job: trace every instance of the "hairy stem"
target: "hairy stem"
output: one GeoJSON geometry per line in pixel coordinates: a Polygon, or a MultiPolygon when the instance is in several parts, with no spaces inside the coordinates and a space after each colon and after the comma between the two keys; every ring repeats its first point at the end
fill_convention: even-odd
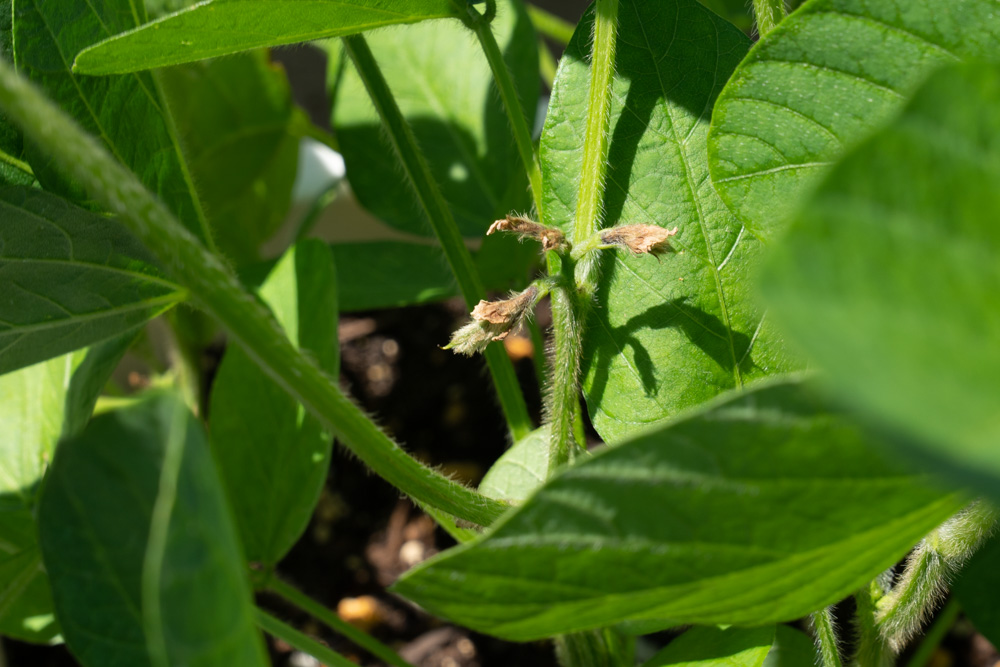
{"type": "Polygon", "coordinates": [[[80,182],[91,196],[113,213],[145,244],[176,282],[188,288],[196,303],[217,319],[269,376],[322,422],[327,429],[378,474],[406,494],[473,523],[489,526],[507,507],[450,480],[411,458],[370,420],[316,365],[293,346],[266,307],[246,291],[219,258],[210,252],[126,169],[117,163],[108,151],[47,99],[35,87],[17,75],[8,63],[0,61],[0,106],[23,131],[55,160],[64,173],[80,182]]]}
{"type": "MultiPolygon", "coordinates": [[[[612,86],[615,64],[618,10],[618,0],[597,0],[585,139],[583,153],[583,161],[573,231],[571,239],[574,245],[594,235],[601,227],[604,203],[605,181],[609,143],[610,115],[612,96],[612,86]]],[[[576,267],[576,283],[583,299],[588,299],[596,288],[599,253],[590,253],[580,259],[576,267]]]]}
{"type": "MultiPolygon", "coordinates": [[[[550,425],[549,467],[548,476],[552,475],[557,468],[573,460],[582,443],[577,442],[574,429],[575,416],[579,409],[578,378],[582,348],[580,315],[573,288],[563,283],[551,292],[551,302],[554,336],[554,355],[550,368],[549,390],[546,405],[546,420],[550,425]]],[[[568,258],[563,258],[563,276],[572,276],[572,266],[568,258]]]]}
{"type": "Polygon", "coordinates": [[[884,640],[897,653],[918,631],[943,598],[952,577],[988,537],[994,529],[1000,516],[995,508],[983,501],[976,501],[933,531],[913,550],[908,559],[902,576],[890,593],[878,601],[877,623],[884,640]]]}
{"type": "Polygon", "coordinates": [[[534,5],[528,4],[527,11],[531,21],[537,32],[559,43],[564,46],[568,44],[572,37],[575,30],[575,26],[561,18],[534,5]]]}
{"type": "Polygon", "coordinates": [[[868,588],[855,593],[856,607],[855,617],[856,643],[855,653],[852,665],[856,667],[891,667],[893,660],[893,654],[885,644],[876,624],[877,602],[884,596],[891,581],[891,569],[885,576],[871,582],[868,588]]]}
{"type": "Polygon", "coordinates": [[[809,614],[809,620],[822,667],[842,667],[835,623],[831,611],[831,606],[809,614]]]}
{"type": "Polygon", "coordinates": [[[313,657],[323,664],[329,667],[357,667],[356,663],[335,652],[268,613],[258,608],[256,612],[256,623],[262,630],[283,641],[294,648],[313,657]]]}
{"type": "MultiPolygon", "coordinates": [[[[433,177],[409,125],[403,116],[364,38],[360,34],[343,38],[345,50],[351,59],[380,117],[388,138],[419,204],[439,241],[467,306],[471,310],[486,294],[450,209],[433,177]]],[[[515,441],[530,433],[533,426],[511,362],[502,346],[491,345],[484,352],[508,426],[515,441]]]]}
{"type": "Polygon", "coordinates": [[[470,4],[467,8],[467,16],[465,22],[475,33],[485,54],[493,74],[514,137],[518,152],[528,177],[535,208],[540,216],[542,189],[539,161],[532,142],[530,126],[524,110],[521,105],[515,84],[491,29],[490,25],[482,15],[470,4]]]}
{"type": "Polygon", "coordinates": [[[756,26],[759,35],[762,39],[787,16],[787,10],[785,4],[785,0],[753,0],[753,7],[756,26]]]}
{"type": "Polygon", "coordinates": [[[396,667],[413,667],[413,665],[405,660],[390,648],[371,636],[343,620],[336,614],[289,584],[276,577],[271,577],[266,586],[267,590],[279,596],[310,615],[338,634],[342,635],[358,646],[364,649],[388,665],[396,667]]]}

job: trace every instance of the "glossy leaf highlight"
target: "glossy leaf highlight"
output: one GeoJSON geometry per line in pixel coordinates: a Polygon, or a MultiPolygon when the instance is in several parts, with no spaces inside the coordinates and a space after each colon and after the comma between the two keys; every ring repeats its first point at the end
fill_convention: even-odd
{"type": "Polygon", "coordinates": [[[920,82],[938,67],[961,60],[1000,58],[1000,15],[994,0],[957,0],[945,3],[931,0],[813,0],[792,14],[755,46],[721,94],[715,108],[708,145],[712,180],[721,197],[754,234],[766,239],[775,237],[785,226],[800,197],[817,184],[831,163],[899,109],[920,82]]]}

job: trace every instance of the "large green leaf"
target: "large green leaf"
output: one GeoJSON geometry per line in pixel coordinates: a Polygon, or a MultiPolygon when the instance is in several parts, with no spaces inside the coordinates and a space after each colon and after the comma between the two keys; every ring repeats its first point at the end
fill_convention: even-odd
{"type": "Polygon", "coordinates": [[[287,79],[280,67],[270,65],[265,52],[258,51],[240,55],[166,69],[161,74],[164,90],[183,140],[184,153],[220,250],[232,260],[242,263],[259,259],[260,245],[275,233],[289,208],[298,158],[298,134],[295,130],[296,121],[305,122],[293,104],[287,79]]]}
{"type": "Polygon", "coordinates": [[[0,376],[0,477],[0,633],[29,641],[50,641],[58,633],[48,580],[42,567],[33,512],[38,488],[60,437],[78,432],[89,418],[100,388],[107,380],[133,337],[124,336],[83,351],[56,358],[0,376]]]}
{"type": "Polygon", "coordinates": [[[95,417],[80,436],[63,442],[57,450],[39,505],[39,524],[42,553],[51,581],[58,616],[67,645],[84,666],[104,667],[179,664],[197,666],[266,665],[262,641],[254,628],[249,584],[238,540],[201,427],[179,399],[169,394],[155,394],[134,406],[95,417]]]}
{"type": "MultiPolygon", "coordinates": [[[[479,239],[495,219],[530,206],[526,177],[486,58],[470,31],[457,21],[438,21],[375,32],[366,38],[402,112],[408,121],[463,235],[479,239]]],[[[429,225],[416,213],[414,196],[404,179],[399,178],[398,159],[385,141],[379,118],[355,69],[349,65],[332,82],[334,102],[332,121],[347,168],[347,175],[356,197],[367,209],[392,226],[417,234],[432,235],[429,225]]],[[[521,2],[501,2],[492,25],[529,119],[534,116],[539,84],[536,43],[533,29],[521,2]]]]}
{"type": "MultiPolygon", "coordinates": [[[[754,302],[750,274],[763,248],[726,209],[709,183],[705,144],[712,104],[719,90],[750,45],[747,37],[694,0],[622,0],[611,112],[611,137],[606,184],[605,226],[651,223],[680,230],[671,242],[682,253],[656,258],[608,250],[596,304],[589,319],[585,346],[584,391],[595,428],[610,443],[751,379],[788,368],[774,332],[754,302]]],[[[571,228],[574,217],[583,152],[590,73],[589,55],[593,20],[591,12],[577,29],[557,74],[541,144],[546,223],[571,228]]]]}
{"type": "MultiPolygon", "coordinates": [[[[248,559],[272,566],[292,547],[307,525],[329,469],[333,437],[257,365],[243,349],[233,344],[227,351],[214,382],[209,413],[213,454],[220,470],[248,559]]],[[[294,345],[306,351],[335,378],[338,372],[337,321],[337,288],[331,252],[321,241],[302,241],[282,257],[260,289],[261,298],[269,305],[294,345]]]]}
{"type": "Polygon", "coordinates": [[[74,70],[89,74],[118,74],[191,62],[263,47],[288,44],[357,33],[389,25],[418,22],[428,19],[459,16],[463,6],[451,0],[209,0],[160,18],[137,30],[132,30],[92,46],[77,55],[74,70]]]}
{"type": "Polygon", "coordinates": [[[842,160],[796,216],[796,224],[778,250],[767,286],[776,311],[790,334],[819,366],[831,386],[853,407],[916,438],[912,445],[963,468],[965,478],[999,499],[996,481],[1000,476],[1000,285],[1000,228],[997,224],[1000,191],[1000,67],[979,65],[950,67],[931,77],[896,121],[842,160]]]}
{"type": "Polygon", "coordinates": [[[786,625],[777,625],[774,643],[764,663],[764,667],[815,667],[818,659],[817,649],[812,639],[799,630],[786,625]]]}
{"type": "MultiPolygon", "coordinates": [[[[85,77],[70,72],[72,57],[82,48],[114,33],[131,29],[146,19],[143,5],[130,0],[13,0],[15,57],[19,70],[37,84],[87,131],[101,139],[112,154],[133,171],[148,188],[159,196],[190,231],[203,238],[208,236],[207,225],[176,137],[172,121],[155,77],[148,74],[107,77],[85,77]]],[[[34,145],[27,145],[27,156],[38,180],[46,189],[78,199],[84,198],[81,191],[65,181],[55,168],[50,156],[42,155],[34,145]]]]}
{"type": "Polygon", "coordinates": [[[913,90],[935,67],[958,60],[1000,57],[1000,17],[995,0],[956,0],[944,3],[934,0],[815,0],[804,5],[757,44],[721,94],[715,108],[709,142],[711,177],[720,195],[751,231],[766,240],[782,229],[801,195],[818,182],[832,161],[898,109],[913,90]]]}
{"type": "Polygon", "coordinates": [[[961,498],[926,487],[924,478],[898,470],[875,451],[873,439],[803,390],[799,382],[784,382],[730,395],[677,421],[587,459],[556,476],[482,538],[425,562],[401,578],[394,589],[430,611],[480,631],[515,640],[529,640],[630,620],[673,619],[674,623],[758,625],[798,618],[853,591],[905,554],[922,536],[962,506],[961,498]]]}
{"type": "Polygon", "coordinates": [[[53,195],[34,190],[13,187],[0,189],[0,291],[4,296],[0,301],[0,374],[130,331],[185,297],[181,288],[165,279],[146,250],[116,221],[81,210],[53,195]]]}
{"type": "Polygon", "coordinates": [[[750,629],[730,628],[724,630],[716,627],[697,627],[690,629],[645,663],[642,667],[761,667],[771,648],[775,637],[775,628],[771,626],[750,629]]]}

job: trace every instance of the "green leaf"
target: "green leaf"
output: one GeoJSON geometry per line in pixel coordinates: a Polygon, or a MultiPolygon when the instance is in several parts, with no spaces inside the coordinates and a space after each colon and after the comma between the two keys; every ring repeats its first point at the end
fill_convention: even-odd
{"type": "Polygon", "coordinates": [[[811,638],[795,628],[785,625],[777,625],[774,643],[764,662],[764,667],[815,667],[817,660],[817,650],[811,638]]]}
{"type": "Polygon", "coordinates": [[[199,666],[266,664],[262,642],[254,627],[249,585],[240,548],[201,427],[177,397],[159,392],[131,407],[96,417],[80,436],[60,444],[39,503],[39,527],[44,564],[50,575],[58,616],[68,647],[83,665],[105,667],[180,664],[199,666]]]}
{"type": "MultiPolygon", "coordinates": [[[[234,344],[228,348],[214,382],[209,413],[213,454],[220,471],[248,559],[269,566],[276,564],[298,539],[308,523],[329,469],[333,437],[270,377],[258,365],[242,348],[234,344]]],[[[322,241],[302,241],[284,255],[259,291],[296,347],[305,350],[334,378],[338,372],[337,321],[337,288],[331,251],[322,241]]]]}
{"type": "Polygon", "coordinates": [[[731,628],[723,630],[716,627],[695,627],[685,632],[643,665],[643,667],[762,667],[775,638],[775,628],[771,626],[751,629],[731,628]]]}
{"type": "Polygon", "coordinates": [[[258,260],[260,246],[276,232],[289,208],[298,159],[298,138],[294,121],[300,117],[292,101],[288,82],[281,68],[270,64],[265,52],[256,52],[167,69],[161,73],[164,90],[183,140],[184,153],[220,250],[237,264],[258,260]]]}
{"type": "Polygon", "coordinates": [[[962,610],[979,632],[995,645],[1000,645],[1000,607],[996,602],[1000,593],[1000,570],[996,567],[1000,559],[1000,537],[994,535],[971,559],[964,567],[952,587],[953,594],[961,606],[962,610]]]}
{"type": "MultiPolygon", "coordinates": [[[[127,0],[108,0],[98,3],[81,0],[13,0],[15,55],[19,71],[37,84],[87,131],[101,139],[112,154],[138,176],[140,180],[166,204],[189,230],[204,240],[210,236],[167,109],[155,76],[144,74],[115,77],[84,77],[70,72],[72,57],[82,48],[116,32],[132,29],[145,19],[142,4],[127,0]]],[[[83,193],[59,174],[49,157],[30,144],[26,148],[28,159],[42,187],[80,201],[83,193]]]]}
{"type": "Polygon", "coordinates": [[[108,379],[133,337],[126,335],[89,349],[53,359],[0,376],[0,461],[4,462],[0,469],[0,633],[26,641],[49,642],[60,632],[54,617],[49,582],[41,563],[33,511],[39,486],[60,437],[78,432],[89,418],[100,389],[108,379]]]}
{"type": "Polygon", "coordinates": [[[5,373],[132,330],[185,297],[181,288],[165,279],[146,250],[116,221],[84,211],[53,195],[24,188],[1,188],[0,193],[0,292],[5,296],[0,301],[0,373],[5,373]]]}
{"type": "Polygon", "coordinates": [[[804,206],[788,236],[776,253],[766,289],[787,332],[825,372],[824,377],[845,402],[863,413],[914,438],[908,445],[960,468],[963,479],[998,498],[996,481],[1000,475],[1000,384],[1000,261],[1000,229],[995,222],[1000,200],[1000,69],[992,65],[952,66],[932,76],[894,123],[861,145],[838,164],[804,206]]]}
{"type": "MultiPolygon", "coordinates": [[[[774,331],[753,299],[751,273],[763,248],[726,209],[708,182],[705,142],[713,100],[750,45],[747,37],[694,0],[673,0],[668,11],[661,0],[623,0],[619,12],[619,36],[614,79],[604,225],[651,224],[680,229],[671,244],[681,252],[660,258],[607,250],[595,308],[591,310],[585,339],[584,390],[593,423],[606,442],[614,442],[757,377],[790,369],[774,331]],[[684,35],[684,39],[661,39],[671,34],[684,35]]],[[[589,52],[593,20],[591,12],[580,24],[558,70],[541,145],[546,223],[572,229],[583,152],[590,73],[589,52]]]]}
{"type": "MultiPolygon", "coordinates": [[[[485,56],[467,28],[457,21],[437,21],[372,33],[365,37],[402,111],[408,121],[463,235],[479,239],[495,219],[530,206],[526,177],[485,56]]],[[[385,140],[378,116],[353,65],[348,67],[331,83],[334,101],[332,119],[353,192],[364,206],[382,220],[401,230],[431,236],[430,226],[415,212],[414,195],[399,174],[398,159],[385,140]]],[[[521,1],[499,3],[498,14],[492,25],[529,118],[534,116],[539,84],[536,37],[521,1]]]]}
{"type": "Polygon", "coordinates": [[[281,45],[352,34],[390,25],[422,21],[427,19],[459,16],[460,5],[450,0],[280,0],[210,0],[161,18],[139,29],[119,35],[88,48],[77,55],[73,70],[88,74],[118,74],[191,62],[263,47],[281,45]]]}
{"type": "Polygon", "coordinates": [[[792,382],[766,384],[752,391],[731,394],[660,429],[586,459],[553,478],[522,506],[504,517],[486,536],[427,561],[399,579],[394,589],[431,612],[483,632],[518,641],[529,640],[632,620],[673,619],[674,624],[766,624],[794,619],[848,595],[904,555],[916,541],[962,506],[961,499],[924,486],[924,478],[900,471],[876,453],[874,440],[792,382]]]}
{"type": "MultiPolygon", "coordinates": [[[[35,178],[23,169],[24,152],[23,145],[23,136],[19,129],[9,122],[4,114],[0,113],[0,184],[7,185],[31,185],[35,178]]],[[[12,37],[12,2],[0,2],[0,57],[9,62],[14,61],[12,37]]]]}
{"type": "Polygon", "coordinates": [[[549,471],[549,426],[544,426],[533,431],[526,437],[515,443],[493,464],[480,483],[479,492],[494,499],[510,501],[523,501],[544,483],[549,471]]]}
{"type": "Polygon", "coordinates": [[[959,60],[1000,57],[1000,17],[995,0],[957,0],[945,3],[929,0],[813,0],[791,15],[753,49],[721,94],[715,107],[708,147],[712,180],[721,197],[753,233],[767,240],[781,231],[802,195],[813,187],[836,159],[896,111],[924,78],[938,66],[959,60]]]}

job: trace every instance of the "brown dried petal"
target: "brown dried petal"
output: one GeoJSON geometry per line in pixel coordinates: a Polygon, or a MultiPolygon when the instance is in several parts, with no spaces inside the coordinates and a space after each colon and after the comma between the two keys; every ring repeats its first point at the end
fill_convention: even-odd
{"type": "Polygon", "coordinates": [[[633,254],[659,254],[670,249],[668,239],[678,232],[677,226],[670,230],[655,225],[643,224],[637,224],[612,228],[601,232],[602,243],[618,245],[628,248],[633,254]]]}
{"type": "Polygon", "coordinates": [[[476,320],[489,322],[493,324],[512,324],[519,320],[533,301],[538,291],[536,287],[532,286],[515,296],[505,300],[491,301],[481,300],[473,310],[471,316],[476,320]]]}
{"type": "Polygon", "coordinates": [[[564,235],[560,230],[546,226],[519,216],[508,215],[505,219],[495,221],[486,232],[488,236],[498,231],[511,232],[518,234],[522,238],[531,238],[541,242],[544,250],[553,250],[563,246],[565,239],[564,235]]]}

